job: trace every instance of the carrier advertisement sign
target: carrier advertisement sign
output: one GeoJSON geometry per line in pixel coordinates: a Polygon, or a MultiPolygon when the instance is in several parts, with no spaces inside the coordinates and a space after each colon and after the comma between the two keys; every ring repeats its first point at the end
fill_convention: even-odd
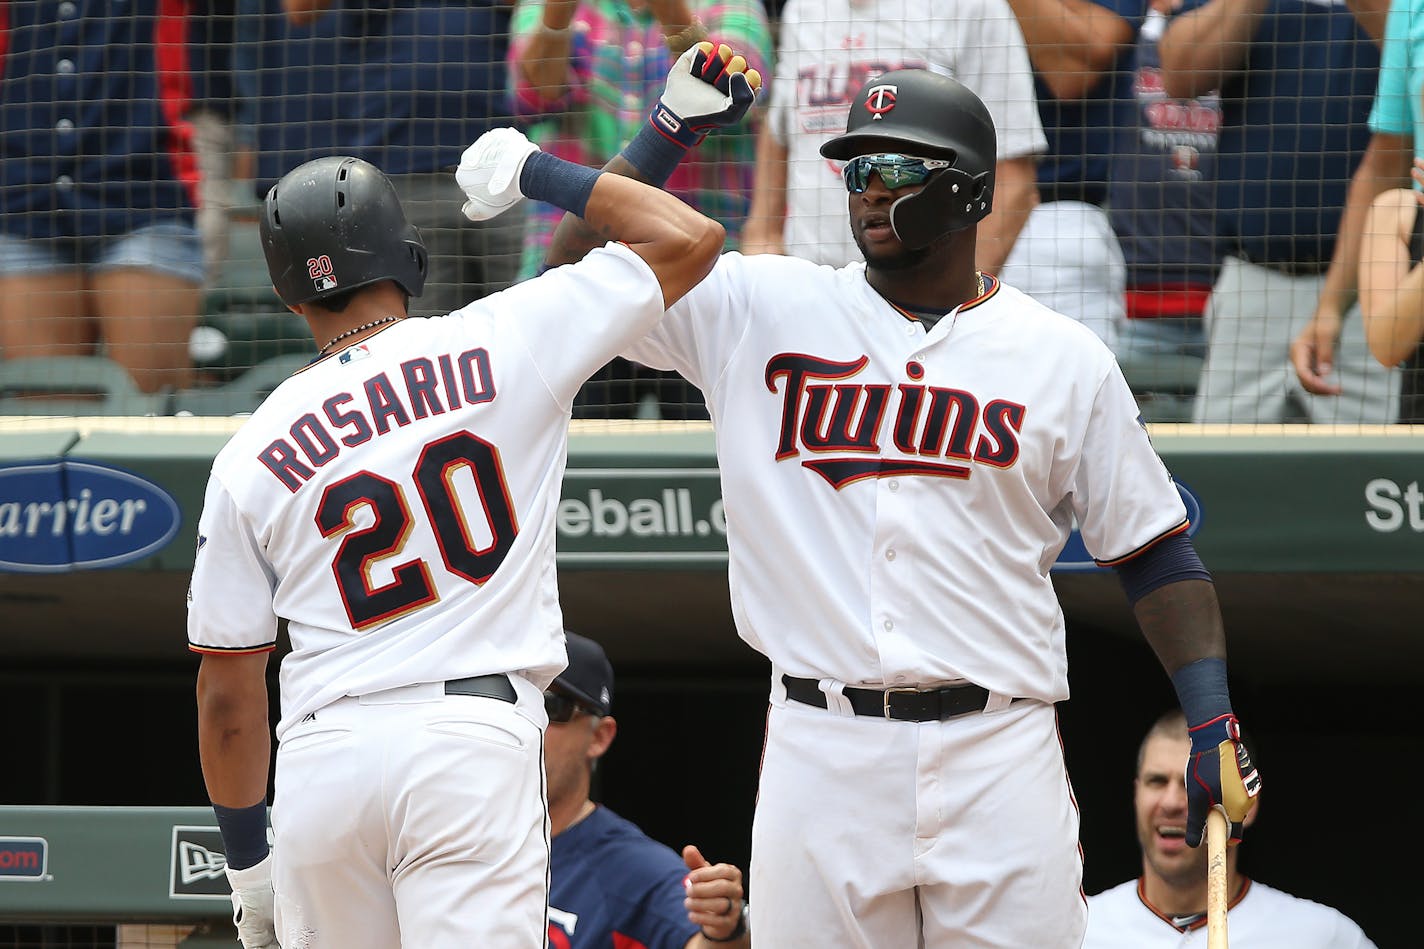
{"type": "Polygon", "coordinates": [[[58,573],[120,567],[161,551],[174,537],[182,520],[178,503],[165,488],[137,474],[118,467],[96,462],[64,460],[58,461],[0,465],[0,571],[28,573],[58,573]]]}

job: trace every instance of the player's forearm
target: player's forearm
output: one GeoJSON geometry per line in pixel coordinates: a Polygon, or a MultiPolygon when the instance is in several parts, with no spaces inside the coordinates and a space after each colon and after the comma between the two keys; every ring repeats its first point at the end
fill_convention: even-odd
{"type": "Polygon", "coordinates": [[[610,241],[621,241],[642,258],[655,273],[663,290],[665,306],[671,306],[709,273],[724,245],[725,231],[721,224],[697,212],[678,198],[629,178],[614,174],[604,174],[597,179],[583,216],[601,244],[610,241]]]}
{"type": "Polygon", "coordinates": [[[982,272],[998,273],[1006,260],[1019,234],[1039,200],[1034,160],[1030,157],[999,161],[996,165],[993,210],[978,226],[976,248],[976,268],[982,272]]]}
{"type": "Polygon", "coordinates": [[[198,733],[201,769],[210,800],[225,807],[242,808],[261,802],[266,798],[271,751],[271,739],[265,671],[268,655],[262,653],[248,656],[205,656],[200,667],[197,685],[198,733]]]}
{"type": "Polygon", "coordinates": [[[1262,17],[1271,0],[1213,0],[1208,4],[1173,19],[1159,43],[1163,86],[1168,95],[1179,98],[1195,98],[1220,88],[1226,79],[1243,68],[1262,17]]]}
{"type": "Polygon", "coordinates": [[[1226,641],[1215,585],[1207,580],[1188,579],[1166,584],[1149,592],[1134,604],[1134,613],[1142,633],[1166,671],[1171,674],[1189,663],[1205,658],[1226,659],[1226,641]]]}
{"type": "MultiPolygon", "coordinates": [[[[599,230],[575,214],[566,213],[554,230],[545,259],[546,266],[552,267],[581,260],[589,251],[606,243],[599,230]]],[[[662,183],[648,181],[641,171],[628,162],[620,153],[605,163],[602,170],[613,175],[624,177],[655,187],[662,183]]]]}
{"type": "Polygon", "coordinates": [[[1132,26],[1116,13],[1088,0],[1010,0],[1024,38],[1032,64],[1056,98],[1062,100],[1079,99],[1085,97],[1113,64],[1121,49],[1132,42],[1132,26]]]}

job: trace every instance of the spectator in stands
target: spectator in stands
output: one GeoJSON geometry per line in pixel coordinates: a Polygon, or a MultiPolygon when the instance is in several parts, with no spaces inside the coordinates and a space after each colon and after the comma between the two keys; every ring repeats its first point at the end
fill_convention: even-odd
{"type": "MultiPolygon", "coordinates": [[[[1142,856],[1142,875],[1089,898],[1088,928],[1082,949],[1171,949],[1194,944],[1192,935],[1207,927],[1207,846],[1188,847],[1185,840],[1187,805],[1184,770],[1192,746],[1185,719],[1179,710],[1171,710],[1158,718],[1139,746],[1134,784],[1135,825],[1142,856]]],[[[1295,949],[1374,949],[1374,945],[1356,923],[1333,908],[1289,894],[1248,878],[1238,870],[1239,846],[1229,846],[1226,855],[1229,906],[1228,929],[1232,946],[1289,946],[1295,949]]],[[[1259,799],[1242,822],[1248,826],[1256,821],[1259,799]]]]}
{"type": "MultiPolygon", "coordinates": [[[[602,167],[644,124],[677,55],[705,37],[731,46],[764,76],[769,76],[773,50],[770,25],[761,0],[518,0],[512,17],[508,73],[518,117],[530,124],[529,135],[543,150],[592,167],[602,167]]],[[[743,125],[716,133],[680,165],[666,189],[726,226],[728,249],[737,249],[751,193],[759,109],[743,125]]],[[[656,401],[658,416],[669,419],[707,418],[701,394],[674,373],[658,372],[617,358],[586,384],[574,409],[574,417],[627,417],[638,413],[640,400],[656,401]]],[[[550,238],[564,212],[537,202],[529,210],[530,232],[524,246],[521,280],[540,272],[550,238]]]]}
{"type": "MultiPolygon", "coordinates": [[[[1424,192],[1416,188],[1390,189],[1375,199],[1365,223],[1360,249],[1359,300],[1365,333],[1371,352],[1382,365],[1401,368],[1399,423],[1424,425],[1424,267],[1419,266],[1424,259],[1424,192]]],[[[1413,173],[1416,186],[1424,186],[1424,159],[1415,159],[1413,173]]]]}
{"type": "MultiPolygon", "coordinates": [[[[1223,113],[1219,145],[1216,210],[1224,263],[1205,312],[1208,351],[1194,407],[1194,419],[1201,422],[1387,422],[1397,409],[1390,374],[1369,356],[1358,320],[1348,321],[1334,364],[1345,391],[1332,399],[1309,394],[1295,378],[1288,350],[1321,301],[1351,176],[1364,159],[1373,168],[1381,156],[1365,154],[1369,133],[1365,123],[1378,71],[1379,53],[1366,26],[1341,0],[1185,0],[1160,41],[1164,89],[1173,97],[1190,98],[1220,90],[1223,113]]],[[[1360,0],[1362,11],[1384,0],[1360,0]]]]}
{"type": "Polygon", "coordinates": [[[194,147],[200,174],[200,203],[197,218],[209,283],[218,277],[229,255],[229,219],[236,207],[257,207],[251,191],[256,159],[256,91],[250,85],[255,79],[250,70],[239,68],[235,59],[240,48],[258,34],[260,23],[251,13],[260,13],[260,0],[211,0],[211,13],[192,18],[190,35],[193,93],[186,117],[192,128],[194,147]],[[237,191],[245,186],[247,194],[237,191]]]}
{"type": "MultiPolygon", "coordinates": [[[[0,217],[0,351],[6,359],[102,354],[125,367],[141,390],[151,393],[188,384],[188,340],[197,316],[204,274],[202,250],[195,222],[197,175],[187,127],[179,121],[187,92],[187,13],[178,16],[157,0],[134,0],[119,11],[103,0],[71,0],[65,4],[0,3],[0,217]]],[[[194,14],[204,8],[193,0],[194,14]]]]}
{"type": "Polygon", "coordinates": [[[746,927],[741,870],[729,864],[709,865],[695,846],[684,847],[681,860],[670,848],[649,838],[635,825],[589,798],[592,773],[618,733],[611,711],[613,670],[602,648],[592,640],[566,630],[568,666],[544,694],[550,724],[544,738],[551,836],[549,935],[550,949],[605,949],[622,946],[649,949],[710,949],[714,944],[745,949],[751,944],[746,927]]]}
{"type": "Polygon", "coordinates": [[[1037,165],[1041,204],[1034,210],[1000,274],[1003,281],[1091,328],[1113,348],[1124,317],[1125,267],[1122,251],[1105,208],[1110,160],[1122,129],[1135,126],[1133,84],[1136,38],[1147,9],[1147,0],[1009,0],[1023,32],[1034,73],[1038,107],[1048,140],[1048,154],[1037,165]]]}
{"type": "Polygon", "coordinates": [[[310,159],[337,154],[359,157],[383,169],[395,185],[409,219],[419,228],[431,258],[425,292],[410,305],[415,315],[448,313],[513,284],[524,226],[520,213],[507,213],[486,222],[471,222],[459,211],[465,199],[452,173],[464,148],[491,127],[509,124],[511,114],[504,79],[509,13],[506,0],[471,0],[459,3],[425,0],[384,3],[323,0],[262,0],[261,39],[257,52],[259,158],[257,192],[260,196],[284,173],[310,159]]]}
{"type": "MultiPolygon", "coordinates": [[[[1163,91],[1157,46],[1175,0],[1153,0],[1137,39],[1135,92],[1137,122],[1122,129],[1111,164],[1108,197],[1110,219],[1121,245],[1126,265],[1125,319],[1116,348],[1130,382],[1137,388],[1131,369],[1140,363],[1149,370],[1170,369],[1170,363],[1199,363],[1207,350],[1201,316],[1218,271],[1214,210],[1215,164],[1220,115],[1219,99],[1213,92],[1191,100],[1173,100],[1163,91]]],[[[1188,389],[1196,387],[1194,371],[1188,389]]]]}
{"type": "Polygon", "coordinates": [[[982,96],[998,130],[993,212],[978,225],[977,267],[997,275],[1037,199],[1034,161],[1047,146],[1033,98],[1033,79],[1021,33],[1006,0],[979,0],[950,4],[924,0],[789,0],[781,10],[776,81],[771,84],[771,105],[758,142],[755,188],[742,248],[745,253],[783,253],[838,267],[862,258],[845,224],[846,193],[838,162],[821,158],[819,147],[844,131],[851,100],[869,75],[902,68],[929,68],[954,76],[982,96]]]}
{"type": "MultiPolygon", "coordinates": [[[[1397,0],[1389,6],[1383,37],[1379,79],[1369,120],[1371,139],[1350,186],[1333,259],[1313,318],[1297,336],[1290,351],[1299,382],[1308,392],[1325,396],[1349,396],[1346,378],[1331,377],[1346,318],[1357,289],[1364,314],[1366,243],[1370,243],[1373,320],[1366,316],[1365,332],[1370,350],[1384,366],[1393,369],[1414,350],[1409,338],[1413,314],[1406,314],[1403,299],[1393,299],[1391,291],[1403,277],[1410,247],[1397,239],[1401,225],[1406,238],[1414,226],[1414,202],[1398,190],[1409,188],[1410,158],[1424,157],[1424,135],[1414,134],[1421,110],[1420,84],[1424,79],[1424,37],[1419,36],[1419,24],[1424,21],[1424,4],[1416,0],[1397,0]],[[1373,212],[1383,230],[1374,233],[1366,227],[1366,217],[1373,212]],[[1369,211],[1375,199],[1383,199],[1384,205],[1369,211]],[[1406,317],[1404,322],[1394,323],[1395,315],[1406,317]]],[[[1417,362],[1400,377],[1402,421],[1418,419],[1417,362]]],[[[1378,16],[1378,0],[1370,8],[1378,16]]]]}

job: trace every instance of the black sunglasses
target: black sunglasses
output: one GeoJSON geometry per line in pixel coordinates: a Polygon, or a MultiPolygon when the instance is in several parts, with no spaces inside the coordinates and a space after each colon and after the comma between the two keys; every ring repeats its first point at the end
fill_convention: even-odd
{"type": "Polygon", "coordinates": [[[544,695],[544,704],[548,720],[552,723],[568,723],[575,717],[576,713],[581,711],[590,715],[597,715],[596,711],[588,707],[574,698],[552,690],[545,690],[544,695]]]}

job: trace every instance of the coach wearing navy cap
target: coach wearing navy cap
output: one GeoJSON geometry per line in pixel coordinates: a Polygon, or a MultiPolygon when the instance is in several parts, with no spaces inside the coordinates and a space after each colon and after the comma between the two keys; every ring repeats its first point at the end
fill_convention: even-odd
{"type": "Polygon", "coordinates": [[[716,945],[748,948],[751,942],[746,927],[741,870],[729,864],[710,865],[695,846],[684,846],[681,859],[670,847],[653,840],[634,824],[588,798],[594,764],[607,752],[618,730],[612,714],[613,668],[600,644],[566,630],[568,665],[544,694],[550,724],[546,734],[545,757],[552,841],[548,936],[551,949],[600,949],[630,943],[653,949],[704,949],[716,945]]]}

